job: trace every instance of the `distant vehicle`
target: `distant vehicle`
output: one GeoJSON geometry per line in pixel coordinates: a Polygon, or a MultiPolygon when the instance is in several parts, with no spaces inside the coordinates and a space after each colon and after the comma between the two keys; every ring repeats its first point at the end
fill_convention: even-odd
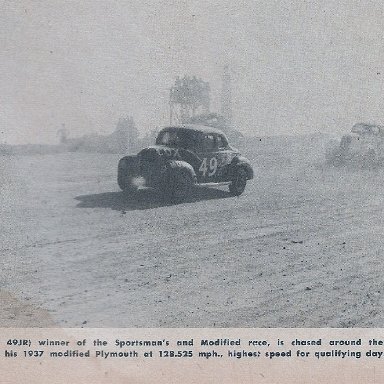
{"type": "Polygon", "coordinates": [[[331,163],[336,166],[352,162],[357,162],[363,165],[371,166],[381,164],[384,160],[384,127],[377,125],[361,123],[358,123],[353,126],[350,134],[345,135],[342,137],[338,146],[334,148],[329,149],[326,155],[327,160],[331,163]]]}
{"type": "Polygon", "coordinates": [[[208,185],[206,186],[225,184],[229,185],[229,190],[232,195],[237,196],[241,195],[246,187],[247,181],[253,178],[253,170],[250,162],[228,143],[227,138],[223,132],[215,128],[205,126],[189,124],[180,126],[168,127],[161,130],[158,135],[154,146],[143,149],[135,156],[126,156],[120,159],[118,166],[118,185],[124,192],[134,192],[140,187],[148,187],[157,189],[165,199],[175,203],[185,201],[195,184],[208,185]]]}

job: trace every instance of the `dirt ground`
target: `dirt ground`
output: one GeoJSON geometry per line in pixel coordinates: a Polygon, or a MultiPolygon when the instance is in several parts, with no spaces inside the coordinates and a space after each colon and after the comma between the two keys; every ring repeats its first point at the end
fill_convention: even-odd
{"type": "Polygon", "coordinates": [[[0,326],[129,327],[384,327],[383,303],[383,195],[384,169],[367,170],[321,166],[308,150],[303,154],[286,147],[271,152],[245,151],[254,164],[255,176],[241,197],[230,198],[225,187],[217,189],[197,189],[191,201],[175,206],[163,205],[153,192],[146,190],[131,198],[123,196],[116,183],[116,167],[119,155],[69,153],[54,155],[0,157],[1,192],[0,326]]]}

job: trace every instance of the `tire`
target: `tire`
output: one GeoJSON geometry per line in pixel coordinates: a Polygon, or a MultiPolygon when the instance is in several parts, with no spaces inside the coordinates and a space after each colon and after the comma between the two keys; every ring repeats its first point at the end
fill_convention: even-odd
{"type": "Polygon", "coordinates": [[[188,199],[190,195],[193,185],[193,179],[189,172],[181,166],[175,163],[172,167],[168,168],[167,172],[166,172],[162,182],[161,189],[162,196],[165,201],[172,203],[180,203],[188,199]]]}
{"type": "Polygon", "coordinates": [[[345,164],[346,162],[345,156],[340,150],[339,152],[334,154],[334,157],[330,160],[330,164],[335,167],[339,167],[345,164]]]}
{"type": "Polygon", "coordinates": [[[232,181],[229,187],[230,194],[234,196],[239,196],[244,192],[247,182],[247,172],[242,168],[237,168],[234,173],[232,181]]]}
{"type": "Polygon", "coordinates": [[[347,160],[347,151],[340,148],[336,148],[326,153],[326,162],[332,166],[335,167],[339,167],[345,164],[347,160]]]}
{"type": "Polygon", "coordinates": [[[365,154],[363,156],[362,161],[362,165],[365,167],[370,168],[375,167],[378,163],[378,158],[375,151],[374,150],[370,150],[365,154]]]}
{"type": "Polygon", "coordinates": [[[131,196],[137,193],[138,189],[138,187],[131,185],[132,186],[127,187],[122,191],[124,195],[129,196],[131,196]]]}
{"type": "Polygon", "coordinates": [[[118,180],[118,184],[123,193],[129,195],[137,193],[138,187],[133,184],[131,178],[127,177],[124,178],[119,175],[118,180]]]}

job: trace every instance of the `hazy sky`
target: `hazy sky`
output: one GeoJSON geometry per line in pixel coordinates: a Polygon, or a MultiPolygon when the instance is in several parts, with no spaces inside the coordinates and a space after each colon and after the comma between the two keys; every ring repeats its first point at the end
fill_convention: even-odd
{"type": "Polygon", "coordinates": [[[64,123],[73,136],[93,132],[104,133],[113,131],[119,116],[133,115],[139,129],[143,134],[150,129],[169,122],[168,91],[177,75],[196,75],[211,83],[214,111],[220,108],[219,99],[223,66],[229,64],[232,72],[234,121],[243,133],[259,135],[344,131],[357,121],[384,123],[383,83],[384,79],[384,6],[382,1],[340,0],[305,1],[301,0],[209,0],[168,0],[152,1],[122,0],[116,1],[0,0],[0,45],[1,49],[0,72],[1,89],[0,96],[0,142],[57,142],[57,129],[64,123]]]}

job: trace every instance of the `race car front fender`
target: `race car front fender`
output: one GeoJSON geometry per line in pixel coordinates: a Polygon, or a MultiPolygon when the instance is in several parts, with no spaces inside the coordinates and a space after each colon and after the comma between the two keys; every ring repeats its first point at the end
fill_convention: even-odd
{"type": "Polygon", "coordinates": [[[125,174],[129,173],[132,176],[136,176],[139,172],[139,161],[137,156],[126,156],[122,158],[121,158],[118,164],[118,171],[125,174]]]}
{"type": "Polygon", "coordinates": [[[246,169],[245,170],[247,174],[247,179],[253,179],[254,175],[254,172],[252,167],[248,159],[242,156],[237,156],[232,160],[231,164],[231,168],[232,172],[235,172],[236,169],[240,167],[244,169],[246,169]]]}

